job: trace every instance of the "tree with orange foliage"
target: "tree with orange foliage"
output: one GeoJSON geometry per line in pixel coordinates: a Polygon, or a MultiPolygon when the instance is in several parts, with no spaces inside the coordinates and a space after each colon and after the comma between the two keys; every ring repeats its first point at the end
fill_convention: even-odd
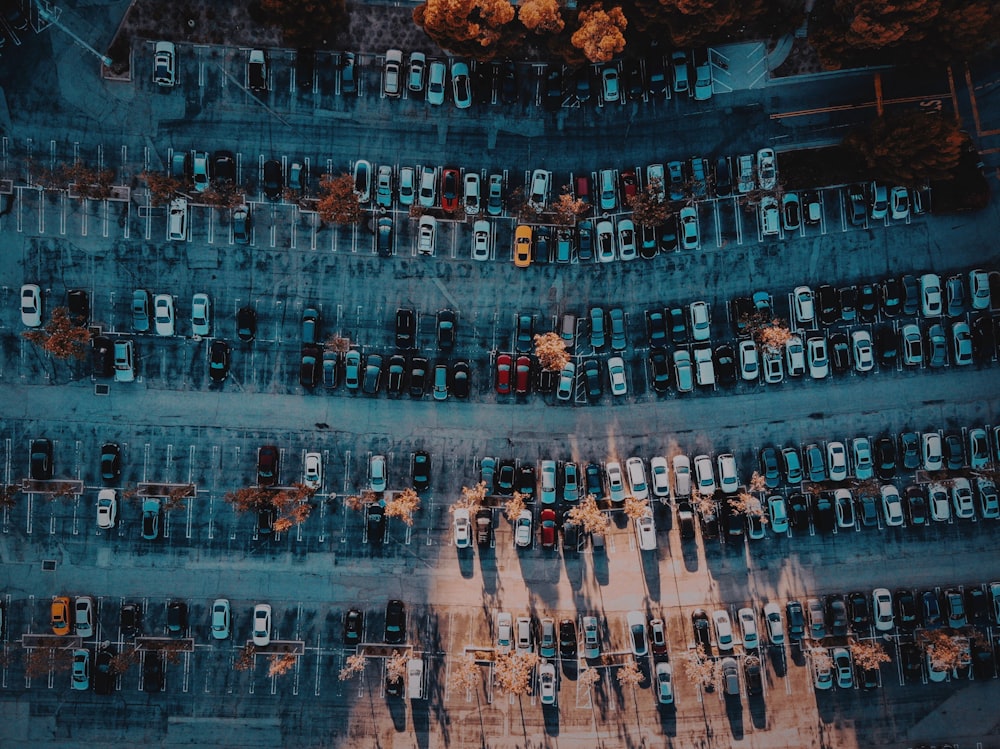
{"type": "Polygon", "coordinates": [[[408,488],[402,491],[393,493],[387,500],[385,506],[385,517],[399,517],[407,526],[412,526],[414,521],[413,514],[421,507],[421,501],[419,496],[414,489],[408,488]]]}
{"type": "Polygon", "coordinates": [[[845,138],[843,145],[860,156],[872,175],[888,183],[910,187],[920,187],[932,180],[948,180],[959,163],[963,139],[956,122],[937,113],[929,113],[916,110],[907,110],[878,117],[862,129],[852,133],[845,138]]]}
{"type": "Polygon", "coordinates": [[[625,48],[625,32],[628,22],[620,6],[615,6],[607,10],[600,4],[595,4],[581,10],[578,16],[579,28],[572,34],[571,41],[574,46],[580,49],[590,62],[608,62],[625,48]]]}
{"type": "Polygon", "coordinates": [[[560,13],[560,6],[556,0],[525,0],[519,7],[517,15],[521,23],[528,29],[537,33],[557,34],[563,30],[565,23],[560,13]]]}
{"type": "Polygon", "coordinates": [[[554,332],[548,332],[543,334],[536,334],[533,339],[536,356],[543,369],[556,372],[561,371],[570,361],[570,357],[567,351],[565,343],[559,334],[554,332]]]}
{"type": "Polygon", "coordinates": [[[364,216],[364,212],[355,193],[353,177],[345,173],[335,177],[327,174],[322,175],[319,185],[319,190],[316,209],[320,219],[342,225],[346,225],[360,222],[364,216]]]}
{"type": "Polygon", "coordinates": [[[159,172],[144,172],[139,175],[146,182],[149,192],[151,205],[156,206],[165,205],[186,185],[182,181],[159,172]]]}
{"type": "Polygon", "coordinates": [[[498,55],[511,52],[519,43],[523,35],[523,27],[514,23],[516,12],[509,0],[426,0],[413,10],[413,21],[439,46],[454,53],[471,56],[480,61],[490,60],[498,55]]]}
{"type": "Polygon", "coordinates": [[[582,215],[590,210],[590,205],[581,199],[573,197],[569,190],[569,186],[564,186],[562,191],[558,198],[553,201],[550,205],[550,211],[554,214],[555,222],[562,226],[571,226],[575,225],[582,215]]]}
{"type": "Polygon", "coordinates": [[[293,669],[298,661],[298,656],[292,652],[288,654],[273,654],[269,656],[268,676],[272,676],[282,675],[293,669]]]}
{"type": "Polygon", "coordinates": [[[22,333],[22,337],[38,346],[56,359],[65,360],[71,358],[82,360],[87,356],[87,347],[91,339],[90,331],[87,327],[74,324],[66,307],[57,307],[52,310],[51,318],[42,329],[29,330],[22,333]]]}
{"type": "Polygon", "coordinates": [[[672,217],[673,212],[669,203],[660,199],[660,195],[663,189],[660,179],[654,179],[641,191],[627,198],[628,205],[633,212],[633,221],[642,226],[655,227],[666,223],[672,217]]]}

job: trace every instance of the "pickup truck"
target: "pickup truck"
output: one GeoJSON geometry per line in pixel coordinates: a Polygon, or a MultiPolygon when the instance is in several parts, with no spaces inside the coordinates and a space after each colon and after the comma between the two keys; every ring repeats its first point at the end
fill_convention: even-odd
{"type": "Polygon", "coordinates": [[[747,193],[753,190],[755,186],[755,178],[754,159],[753,155],[740,155],[738,163],[738,192],[742,194],[747,193]]]}
{"type": "Polygon", "coordinates": [[[263,50],[255,49],[250,51],[247,72],[249,90],[256,92],[263,92],[267,90],[267,57],[263,50]]]}

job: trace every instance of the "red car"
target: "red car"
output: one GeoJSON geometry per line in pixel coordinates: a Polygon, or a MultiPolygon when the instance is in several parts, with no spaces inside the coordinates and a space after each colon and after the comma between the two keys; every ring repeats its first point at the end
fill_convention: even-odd
{"type": "Polygon", "coordinates": [[[556,525],[555,521],[556,517],[554,510],[550,509],[545,509],[540,513],[541,541],[543,549],[551,549],[554,547],[556,538],[556,525]]]}
{"type": "Polygon", "coordinates": [[[445,168],[442,172],[441,200],[443,210],[449,212],[457,210],[459,203],[459,193],[460,175],[458,170],[451,168],[445,168]]]}
{"type": "Polygon", "coordinates": [[[630,170],[621,173],[620,178],[623,192],[626,198],[634,196],[637,194],[637,185],[636,176],[634,172],[630,170]]]}
{"type": "Polygon", "coordinates": [[[506,354],[501,354],[497,357],[496,364],[496,382],[495,389],[498,394],[505,395],[511,393],[511,373],[512,359],[510,355],[506,354]]]}
{"type": "Polygon", "coordinates": [[[531,361],[530,357],[522,355],[517,358],[516,365],[516,372],[515,389],[518,394],[525,394],[529,392],[530,386],[530,381],[531,361]]]}

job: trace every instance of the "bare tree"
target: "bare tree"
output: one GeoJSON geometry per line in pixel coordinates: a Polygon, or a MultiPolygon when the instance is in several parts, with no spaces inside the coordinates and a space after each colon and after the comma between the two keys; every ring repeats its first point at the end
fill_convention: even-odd
{"type": "Polygon", "coordinates": [[[73,654],[71,649],[62,647],[44,647],[40,648],[29,648],[25,660],[25,677],[30,678],[36,678],[46,675],[51,672],[61,672],[70,670],[72,666],[73,654]]]}
{"type": "Polygon", "coordinates": [[[71,358],[82,360],[87,357],[87,346],[90,342],[91,336],[88,328],[77,324],[71,319],[67,308],[61,306],[53,309],[50,319],[43,328],[26,331],[21,334],[23,338],[37,345],[56,359],[65,360],[71,358]]]}
{"type": "Polygon", "coordinates": [[[272,676],[282,675],[293,669],[297,662],[298,656],[292,652],[288,654],[273,654],[269,656],[268,676],[272,676]]]}
{"type": "Polygon", "coordinates": [[[552,332],[534,335],[535,354],[544,370],[552,371],[560,371],[570,362],[570,356],[566,348],[566,344],[558,333],[552,332]]]}
{"type": "Polygon", "coordinates": [[[146,182],[149,192],[151,205],[155,206],[166,205],[176,194],[186,186],[184,182],[173,177],[156,172],[144,172],[139,175],[146,182]]]}
{"type": "Polygon", "coordinates": [[[713,686],[716,680],[716,670],[715,663],[706,656],[704,646],[699,643],[695,650],[685,652],[684,667],[685,673],[690,680],[701,687],[707,689],[713,686]]]}
{"type": "Polygon", "coordinates": [[[413,488],[407,488],[400,492],[396,492],[386,501],[385,508],[385,517],[399,517],[407,526],[412,526],[414,521],[413,514],[420,509],[421,503],[420,497],[413,488]]]}
{"type": "Polygon", "coordinates": [[[461,497],[451,506],[451,511],[462,508],[467,509],[473,514],[480,508],[486,497],[486,482],[480,482],[471,488],[463,486],[461,490],[461,497]]]}
{"type": "Polygon", "coordinates": [[[629,686],[635,688],[642,682],[643,676],[634,660],[629,660],[620,667],[616,674],[617,681],[622,688],[629,686]]]}
{"type": "Polygon", "coordinates": [[[889,663],[891,659],[881,642],[870,640],[852,641],[850,644],[850,651],[856,665],[863,669],[877,669],[883,663],[889,663]]]}
{"type": "Polygon", "coordinates": [[[713,496],[700,493],[697,489],[692,489],[691,501],[694,508],[703,519],[713,518],[717,510],[717,506],[713,496]]]}
{"type": "Polygon", "coordinates": [[[362,673],[365,669],[367,662],[367,657],[361,653],[356,653],[347,657],[345,667],[340,670],[338,677],[340,681],[345,681],[357,674],[362,673]]]}
{"type": "Polygon", "coordinates": [[[326,341],[324,345],[327,350],[334,351],[338,353],[343,354],[349,351],[351,346],[351,342],[350,339],[339,334],[335,334],[326,341]]]}
{"type": "Polygon", "coordinates": [[[533,653],[510,653],[499,656],[495,661],[494,674],[495,683],[499,689],[508,694],[517,695],[524,695],[530,691],[531,679],[534,670],[540,661],[539,655],[533,653]]]}
{"type": "Polygon", "coordinates": [[[455,689],[467,691],[471,691],[477,689],[482,682],[482,676],[481,669],[474,656],[470,653],[466,653],[462,657],[455,665],[452,670],[452,681],[455,689]]]}
{"type": "Polygon", "coordinates": [[[728,498],[728,503],[731,508],[737,512],[749,516],[758,518],[762,524],[766,524],[768,519],[763,505],[759,497],[744,491],[740,491],[736,496],[728,498]]]}
{"type": "Polygon", "coordinates": [[[579,672],[578,680],[580,685],[589,691],[592,687],[600,681],[601,677],[599,669],[588,667],[579,672]]]}
{"type": "Polygon", "coordinates": [[[519,492],[515,491],[512,496],[505,504],[504,512],[506,517],[511,523],[515,522],[520,514],[526,507],[524,496],[519,492]]]}
{"type": "Polygon", "coordinates": [[[140,659],[140,651],[138,647],[131,646],[124,649],[112,657],[110,668],[111,673],[116,674],[123,674],[133,665],[138,663],[140,659]]]}
{"type": "Polygon", "coordinates": [[[917,640],[925,647],[930,657],[931,663],[935,670],[947,671],[958,667],[961,663],[962,651],[954,637],[941,630],[921,630],[918,634],[917,640]]]}
{"type": "Polygon", "coordinates": [[[592,534],[605,533],[610,525],[610,519],[607,514],[600,510],[593,494],[589,494],[570,510],[568,516],[571,521],[582,526],[586,532],[592,534]]]}
{"type": "Polygon", "coordinates": [[[18,497],[21,490],[20,486],[12,484],[7,485],[0,485],[0,508],[12,509],[16,506],[18,497]]]}
{"type": "Polygon", "coordinates": [[[649,510],[649,505],[648,500],[639,500],[632,496],[626,496],[624,504],[624,513],[629,519],[636,520],[646,515],[649,510]]]}
{"type": "Polygon", "coordinates": [[[232,667],[238,671],[246,671],[252,668],[255,662],[256,648],[252,643],[247,643],[240,651],[232,667]]]}

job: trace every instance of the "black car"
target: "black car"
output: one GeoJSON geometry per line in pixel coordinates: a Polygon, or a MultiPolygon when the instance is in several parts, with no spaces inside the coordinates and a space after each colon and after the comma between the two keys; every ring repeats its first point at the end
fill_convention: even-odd
{"type": "Polygon", "coordinates": [[[595,359],[589,359],[584,361],[583,366],[583,371],[586,383],[587,395],[590,400],[596,400],[602,397],[603,393],[603,377],[600,363],[595,359]]]}
{"type": "Polygon", "coordinates": [[[302,347],[301,353],[299,377],[300,384],[307,389],[311,389],[315,387],[319,381],[321,375],[322,357],[322,350],[320,346],[313,344],[307,344],[302,347]]]}
{"type": "Polygon", "coordinates": [[[669,310],[670,320],[670,330],[672,342],[676,345],[682,345],[687,343],[688,337],[686,318],[683,308],[672,308],[669,310]]]}
{"type": "Polygon", "coordinates": [[[820,321],[826,325],[831,325],[839,321],[841,317],[841,310],[836,289],[832,286],[828,284],[823,284],[818,287],[816,297],[817,308],[820,321]]]}
{"type": "Polygon", "coordinates": [[[410,361],[409,384],[409,393],[412,398],[422,398],[426,390],[426,385],[428,369],[428,360],[421,357],[415,357],[410,361]]]}
{"type": "Polygon", "coordinates": [[[403,388],[405,373],[406,361],[404,357],[400,355],[394,355],[389,358],[387,374],[387,389],[390,394],[397,395],[401,393],[403,388]]]}
{"type": "Polygon", "coordinates": [[[850,625],[855,632],[860,632],[869,627],[871,622],[870,613],[870,609],[867,595],[861,592],[853,592],[848,594],[847,599],[850,621],[850,625]]]}
{"type": "Polygon", "coordinates": [[[572,619],[562,619],[559,625],[559,644],[561,656],[565,658],[574,658],[577,654],[577,632],[575,624],[572,619]]]}
{"type": "Polygon", "coordinates": [[[731,193],[732,185],[732,178],[729,158],[725,156],[721,156],[717,158],[715,165],[715,194],[720,197],[727,196],[731,193]]]}
{"type": "Polygon", "coordinates": [[[452,364],[450,375],[450,386],[452,394],[456,397],[463,399],[469,397],[470,387],[471,370],[469,363],[464,360],[458,360],[452,364]]]}
{"type": "Polygon", "coordinates": [[[877,287],[873,284],[862,284],[858,290],[858,313],[862,321],[869,322],[874,322],[877,316],[878,308],[878,296],[877,287]]]}
{"type": "Polygon", "coordinates": [[[845,287],[839,290],[841,314],[841,319],[846,322],[854,322],[857,317],[857,291],[855,287],[845,287]]]}
{"type": "Polygon", "coordinates": [[[525,496],[527,501],[531,501],[534,495],[536,483],[534,466],[529,464],[521,464],[517,470],[516,481],[516,491],[525,496]]]}
{"type": "Polygon", "coordinates": [[[389,697],[403,697],[405,683],[403,677],[392,678],[392,677],[387,671],[385,687],[386,695],[389,697]]]}
{"type": "Polygon", "coordinates": [[[476,525],[476,534],[477,544],[481,547],[489,547],[492,541],[493,529],[493,519],[491,510],[486,508],[480,508],[477,512],[475,517],[476,525]]]}
{"type": "Polygon", "coordinates": [[[886,278],[880,286],[881,290],[881,309],[884,316],[889,317],[895,317],[901,312],[902,308],[903,290],[899,281],[894,278],[886,278]]]}
{"type": "Polygon", "coordinates": [[[875,441],[874,450],[874,454],[875,472],[879,479],[886,480],[893,478],[896,472],[896,462],[897,460],[894,439],[886,436],[882,436],[875,441]]]}
{"type": "Polygon", "coordinates": [[[372,543],[381,543],[384,537],[385,523],[384,506],[380,503],[374,503],[368,505],[366,509],[366,525],[368,541],[372,543]]]}
{"type": "Polygon", "coordinates": [[[113,483],[117,481],[120,476],[120,447],[115,443],[108,443],[102,444],[100,459],[101,474],[102,480],[106,483],[113,483]]]}
{"type": "Polygon", "coordinates": [[[942,625],[941,611],[937,595],[934,591],[924,591],[919,594],[921,617],[922,626],[929,629],[939,627],[942,625]]]}
{"type": "Polygon", "coordinates": [[[649,356],[649,362],[652,375],[652,387],[658,392],[662,393],[667,391],[669,382],[669,376],[670,366],[668,356],[666,350],[659,348],[650,349],[649,356]]]}
{"type": "Polygon", "coordinates": [[[920,681],[922,674],[922,665],[924,658],[921,648],[915,643],[908,642],[901,644],[900,649],[901,659],[904,678],[907,681],[920,681]]]}
{"type": "Polygon", "coordinates": [[[388,216],[383,216],[378,219],[376,226],[376,233],[377,251],[380,257],[391,257],[392,253],[393,221],[388,216]]]}
{"type": "Polygon", "coordinates": [[[727,345],[723,345],[716,348],[714,355],[714,363],[717,380],[720,385],[730,385],[735,383],[737,378],[737,374],[735,358],[735,354],[731,346],[727,345]]]}
{"type": "Polygon", "coordinates": [[[112,664],[115,652],[107,648],[101,648],[96,654],[93,675],[95,692],[99,695],[109,695],[113,693],[114,689],[115,675],[112,671],[112,664]]]}
{"type": "Polygon", "coordinates": [[[730,321],[733,331],[737,335],[742,336],[746,331],[751,318],[755,311],[751,297],[740,296],[730,300],[730,321]]]}
{"type": "Polygon", "coordinates": [[[220,339],[214,339],[209,349],[209,370],[210,378],[215,382],[221,382],[225,380],[228,375],[230,364],[230,349],[229,344],[220,339]]]}
{"type": "Polygon", "coordinates": [[[791,642],[799,642],[803,639],[805,632],[805,619],[802,604],[798,601],[793,600],[786,603],[786,613],[788,637],[791,642]]]}
{"type": "Polygon", "coordinates": [[[274,486],[278,484],[280,455],[277,447],[272,445],[267,445],[260,448],[258,452],[257,473],[257,482],[259,486],[274,486]]]}
{"type": "Polygon", "coordinates": [[[809,511],[807,497],[801,493],[794,493],[789,497],[788,504],[790,521],[793,527],[803,530],[808,530],[809,526],[809,511]]]}
{"type": "Polygon", "coordinates": [[[276,511],[273,506],[268,505],[259,508],[257,512],[257,532],[261,535],[267,535],[271,533],[276,519],[276,511]]]}
{"type": "Polygon", "coordinates": [[[489,63],[477,63],[472,69],[470,75],[473,94],[476,103],[483,104],[491,104],[493,93],[493,65],[489,63]]]}
{"type": "Polygon", "coordinates": [[[991,679],[995,674],[995,660],[993,650],[989,643],[980,641],[978,637],[971,640],[971,650],[972,668],[976,679],[991,679]]]}
{"type": "Polygon", "coordinates": [[[92,375],[95,377],[104,378],[113,376],[114,372],[114,364],[113,345],[111,340],[103,336],[96,336],[91,339],[92,352],[91,350],[92,375]]]}
{"type": "Polygon", "coordinates": [[[984,363],[991,361],[994,355],[996,340],[994,322],[988,315],[980,315],[973,320],[971,328],[974,355],[977,361],[984,363]]]}
{"type": "Polygon", "coordinates": [[[878,354],[880,366],[884,368],[892,368],[895,366],[899,353],[898,347],[899,339],[891,327],[887,326],[881,326],[875,330],[874,342],[876,350],[878,354]]]}
{"type": "Polygon", "coordinates": [[[515,481],[515,462],[512,460],[502,460],[499,465],[499,469],[497,475],[497,494],[503,496],[510,496],[513,494],[515,481]]]}
{"type": "Polygon", "coordinates": [[[141,634],[142,630],[142,609],[141,604],[134,602],[126,602],[122,604],[120,611],[120,628],[123,636],[130,637],[141,634]]]}
{"type": "Polygon", "coordinates": [[[960,435],[954,434],[946,434],[944,440],[944,454],[947,470],[957,470],[962,468],[965,464],[964,444],[960,435]]]}
{"type": "Polygon", "coordinates": [[[639,60],[632,60],[627,65],[625,69],[625,86],[629,99],[634,100],[638,100],[643,97],[645,86],[641,64],[639,60]]]}
{"type": "Polygon", "coordinates": [[[604,493],[603,487],[602,470],[599,464],[593,463],[588,463],[585,469],[586,493],[594,496],[595,500],[600,500],[604,493]]]}
{"type": "Polygon", "coordinates": [[[666,340],[667,334],[665,317],[662,309],[647,310],[645,314],[646,327],[650,346],[662,346],[666,340]]]}
{"type": "Polygon", "coordinates": [[[762,682],[761,666],[759,658],[744,658],[743,662],[747,693],[749,696],[760,695],[763,691],[762,682]]]}
{"type": "Polygon", "coordinates": [[[899,441],[899,445],[902,456],[902,462],[904,466],[909,469],[915,469],[919,467],[921,463],[921,459],[919,441],[918,435],[914,432],[905,432],[900,434],[899,441]]]}
{"type": "Polygon", "coordinates": [[[830,335],[829,339],[830,359],[835,372],[842,373],[850,369],[851,365],[850,356],[850,345],[846,333],[841,332],[837,332],[830,335]]]}
{"type": "Polygon", "coordinates": [[[281,163],[273,159],[265,162],[263,166],[263,184],[262,188],[265,196],[270,200],[278,200],[281,196],[283,184],[283,177],[281,163]]]}
{"type": "Polygon", "coordinates": [[[535,228],[533,237],[532,258],[533,263],[540,264],[545,264],[549,262],[550,254],[550,232],[548,227],[544,226],[540,226],[535,228]]]}
{"type": "Polygon", "coordinates": [[[921,296],[919,284],[915,276],[907,274],[902,277],[903,297],[903,306],[902,311],[905,316],[912,316],[917,314],[921,307],[921,296]]]}
{"type": "Polygon", "coordinates": [[[719,528],[720,524],[718,514],[719,510],[717,502],[712,502],[714,510],[708,511],[703,509],[699,511],[698,516],[703,538],[710,539],[714,539],[719,537],[719,528]]]}
{"type": "Polygon", "coordinates": [[[30,443],[30,479],[40,481],[51,480],[53,475],[53,446],[50,440],[42,438],[34,440],[30,443]]]}
{"type": "Polygon", "coordinates": [[[79,326],[86,326],[90,319],[90,306],[89,297],[86,291],[81,289],[74,289],[67,292],[67,305],[70,319],[73,324],[79,326]]]}
{"type": "Polygon", "coordinates": [[[894,604],[896,608],[896,623],[901,629],[908,630],[913,630],[919,625],[916,600],[912,591],[905,589],[899,589],[894,592],[893,597],[894,604]]]}
{"type": "Polygon", "coordinates": [[[863,187],[858,184],[852,184],[846,188],[847,198],[847,204],[846,209],[850,220],[853,225],[861,225],[865,223],[868,213],[866,200],[863,187]]]}
{"type": "Polygon", "coordinates": [[[416,316],[413,310],[405,308],[400,308],[396,310],[395,323],[395,343],[397,348],[408,349],[415,347],[416,321],[416,316]]]}
{"type": "Polygon", "coordinates": [[[817,530],[821,532],[829,532],[833,530],[835,523],[835,513],[831,498],[826,492],[815,498],[815,502],[812,506],[813,514],[813,521],[817,530]]]}
{"type": "Polygon", "coordinates": [[[159,651],[153,650],[145,651],[143,665],[143,691],[151,693],[157,693],[163,690],[164,686],[164,673],[163,656],[159,651]]]}
{"type": "Polygon", "coordinates": [[[384,641],[390,644],[396,644],[405,641],[406,637],[406,613],[404,604],[401,600],[392,599],[387,603],[385,617],[384,641]]]}
{"type": "Polygon", "coordinates": [[[907,508],[911,525],[923,525],[928,523],[928,508],[926,495],[924,489],[918,485],[907,486],[905,495],[907,508]]]}
{"type": "Polygon", "coordinates": [[[364,612],[356,608],[350,608],[345,616],[343,632],[343,641],[345,645],[351,646],[356,645],[361,642],[363,636],[364,624],[364,612]]]}
{"type": "Polygon", "coordinates": [[[966,608],[970,622],[982,624],[986,622],[987,617],[990,605],[988,602],[986,594],[982,588],[974,586],[966,587],[964,592],[966,608]]]}
{"type": "Polygon", "coordinates": [[[236,166],[235,157],[232,152],[224,150],[214,151],[212,158],[212,163],[211,172],[214,182],[222,184],[236,182],[236,166]]]}
{"type": "Polygon", "coordinates": [[[591,90],[590,71],[588,66],[582,66],[576,70],[573,79],[573,88],[577,101],[581,103],[585,103],[591,99],[591,90]]]}
{"type": "Polygon", "coordinates": [[[414,489],[419,492],[425,491],[430,487],[431,473],[431,464],[429,454],[425,451],[416,451],[413,455],[411,462],[411,474],[414,489]]]}
{"type": "Polygon", "coordinates": [[[878,687],[879,671],[877,668],[867,668],[857,667],[857,679],[860,686],[866,690],[871,690],[878,687]]]}
{"type": "Polygon", "coordinates": [[[711,626],[708,614],[702,609],[696,609],[691,615],[696,645],[700,644],[703,648],[706,657],[711,656],[712,651],[711,642],[711,626]]]}
{"type": "Polygon", "coordinates": [[[778,453],[776,449],[770,445],[761,449],[759,454],[760,470],[760,475],[764,478],[766,487],[771,488],[776,488],[780,483],[780,475],[778,461],[778,453]]]}
{"type": "Polygon", "coordinates": [[[188,625],[188,605],[182,601],[169,601],[167,608],[167,632],[172,637],[182,637],[186,634],[188,625]]]}
{"type": "Polygon", "coordinates": [[[848,624],[848,617],[846,605],[843,596],[834,594],[826,597],[826,618],[831,636],[839,637],[846,636],[848,624]]]}
{"type": "Polygon", "coordinates": [[[257,322],[255,308],[246,306],[239,309],[237,313],[237,334],[239,339],[246,342],[254,340],[256,332],[257,322]]]}

